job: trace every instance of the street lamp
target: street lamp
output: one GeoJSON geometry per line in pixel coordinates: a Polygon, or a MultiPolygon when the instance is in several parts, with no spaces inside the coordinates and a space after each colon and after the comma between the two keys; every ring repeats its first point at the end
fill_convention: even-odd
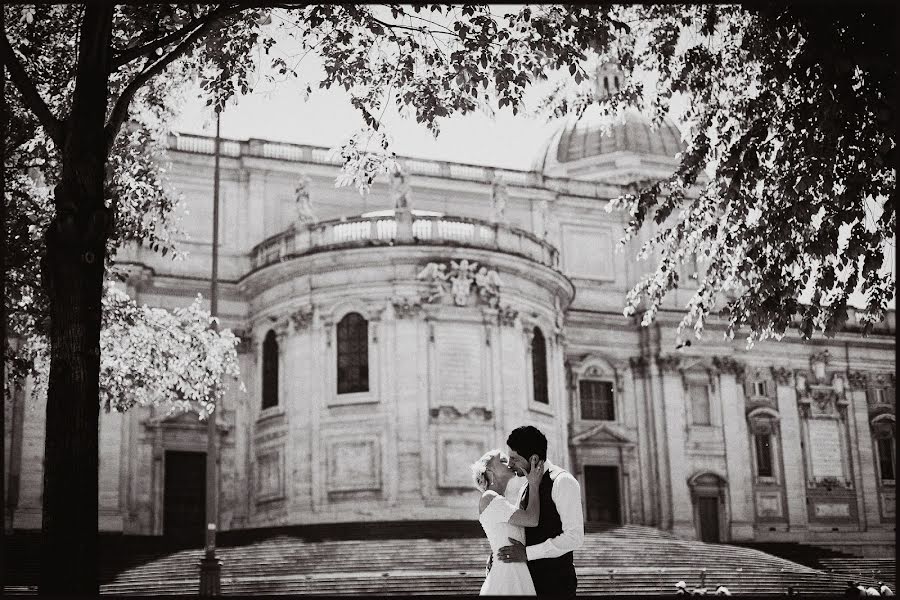
{"type": "MultiPolygon", "coordinates": [[[[199,562],[200,572],[199,595],[204,596],[220,595],[221,560],[217,559],[215,551],[218,514],[217,448],[216,413],[219,407],[217,402],[215,412],[208,413],[206,469],[206,510],[205,555],[199,562]]],[[[220,110],[216,108],[216,132],[214,146],[213,234],[212,241],[212,262],[210,292],[210,316],[216,318],[218,301],[217,292],[219,216],[220,160],[220,110]]],[[[219,329],[214,319],[210,325],[213,330],[219,329]]]]}

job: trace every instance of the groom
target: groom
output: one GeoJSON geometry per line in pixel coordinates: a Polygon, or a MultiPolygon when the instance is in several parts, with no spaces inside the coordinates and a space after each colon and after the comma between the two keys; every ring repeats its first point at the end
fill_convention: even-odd
{"type": "MultiPolygon", "coordinates": [[[[511,432],[507,440],[510,466],[522,476],[531,470],[530,458],[534,455],[544,461],[544,475],[539,486],[540,502],[540,518],[537,526],[525,528],[527,547],[510,537],[512,545],[501,548],[498,553],[499,560],[506,562],[522,562],[526,561],[538,596],[559,596],[574,597],[576,590],[577,582],[572,553],[582,545],[584,537],[583,518],[580,485],[573,475],[547,460],[547,440],[543,433],[534,426],[519,426],[511,432]]],[[[521,502],[527,507],[527,484],[521,502]]]]}

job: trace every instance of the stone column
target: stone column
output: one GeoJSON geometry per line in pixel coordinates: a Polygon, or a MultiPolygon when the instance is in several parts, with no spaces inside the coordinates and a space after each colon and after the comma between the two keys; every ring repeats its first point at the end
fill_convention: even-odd
{"type": "Polygon", "coordinates": [[[789,530],[793,532],[805,532],[808,527],[808,516],[806,490],[806,479],[803,454],[801,425],[793,374],[790,370],[783,368],[773,368],[773,374],[776,385],[778,411],[780,416],[780,444],[782,453],[784,472],[784,487],[787,503],[789,530]]]}
{"type": "Polygon", "coordinates": [[[850,403],[848,414],[851,425],[855,425],[855,433],[852,437],[856,438],[852,455],[858,462],[854,467],[854,481],[857,488],[857,496],[860,501],[860,525],[863,530],[880,527],[881,523],[877,483],[878,475],[876,468],[874,446],[872,438],[868,405],[867,390],[869,383],[868,373],[858,372],[850,372],[849,377],[849,389],[845,392],[850,403]]]}
{"type": "Polygon", "coordinates": [[[670,492],[671,530],[677,535],[692,539],[696,538],[696,530],[693,520],[693,510],[687,480],[685,444],[685,415],[683,391],[678,358],[658,356],[656,360],[661,386],[662,393],[659,399],[663,406],[665,441],[668,457],[668,485],[670,492]]]}
{"type": "Polygon", "coordinates": [[[743,364],[726,357],[713,361],[720,372],[719,377],[723,414],[723,430],[726,452],[726,461],[730,506],[730,540],[734,541],[749,540],[754,538],[753,489],[751,478],[752,467],[746,418],[744,412],[744,397],[738,380],[743,378],[743,364]]]}

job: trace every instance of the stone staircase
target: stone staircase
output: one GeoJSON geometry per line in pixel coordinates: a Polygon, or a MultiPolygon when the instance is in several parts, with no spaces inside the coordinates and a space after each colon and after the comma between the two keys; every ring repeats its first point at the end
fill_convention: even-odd
{"type": "Polygon", "coordinates": [[[862,558],[851,554],[820,546],[790,542],[750,542],[740,544],[740,546],[754,549],[770,554],[838,576],[846,581],[852,579],[872,586],[878,581],[883,581],[893,589],[896,582],[896,564],[894,558],[862,558]]]}
{"type": "MultiPolygon", "coordinates": [[[[217,554],[223,562],[221,591],[224,595],[313,594],[478,594],[489,549],[475,523],[446,524],[447,537],[442,537],[437,525],[407,523],[375,533],[368,525],[344,526],[343,540],[323,526],[318,535],[299,529],[267,533],[243,532],[224,537],[217,554]]],[[[805,594],[840,594],[847,579],[748,548],[683,540],[653,528],[629,525],[612,527],[589,527],[583,548],[575,554],[579,594],[671,594],[676,581],[685,580],[690,588],[700,585],[701,570],[705,568],[705,584],[710,590],[723,583],[735,594],[771,595],[784,593],[789,585],[805,594]]],[[[199,547],[162,553],[134,548],[127,552],[103,552],[101,594],[150,595],[196,594],[198,590],[198,562],[204,552],[199,547]]],[[[29,584],[18,577],[17,587],[29,584]]]]}
{"type": "Polygon", "coordinates": [[[869,586],[874,586],[876,582],[881,581],[885,583],[896,592],[896,560],[892,558],[862,558],[853,557],[849,558],[826,558],[819,561],[822,570],[845,580],[853,579],[864,583],[869,586]]]}

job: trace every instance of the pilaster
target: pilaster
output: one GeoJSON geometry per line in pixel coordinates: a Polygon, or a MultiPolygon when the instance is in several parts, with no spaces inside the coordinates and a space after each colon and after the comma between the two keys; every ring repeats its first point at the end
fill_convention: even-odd
{"type": "Polygon", "coordinates": [[[731,541],[753,540],[754,505],[751,477],[752,468],[743,391],[739,382],[743,377],[744,366],[737,361],[726,357],[713,362],[719,370],[719,379],[723,416],[723,429],[726,453],[730,523],[729,537],[731,541]]]}
{"type": "Polygon", "coordinates": [[[807,530],[809,521],[808,517],[806,487],[806,477],[804,467],[801,426],[793,374],[790,370],[782,369],[773,369],[773,374],[776,385],[778,411],[780,416],[781,445],[784,471],[784,483],[787,499],[789,530],[793,532],[803,532],[807,530]]]}
{"type": "Polygon", "coordinates": [[[693,522],[692,505],[687,481],[688,477],[685,448],[685,411],[682,385],[679,368],[679,361],[677,357],[667,357],[659,356],[655,361],[659,371],[660,385],[662,393],[660,399],[663,405],[665,436],[668,458],[668,484],[670,491],[671,513],[671,529],[675,534],[689,538],[696,538],[696,529],[693,522]]]}
{"type": "MultiPolygon", "coordinates": [[[[861,502],[860,526],[864,531],[881,525],[877,482],[878,478],[870,423],[869,404],[866,391],[869,384],[869,378],[868,373],[854,372],[849,378],[849,384],[846,393],[849,400],[854,424],[855,445],[858,453],[858,464],[854,470],[857,476],[856,483],[861,502]]],[[[857,453],[853,453],[856,459],[857,453]]]]}

